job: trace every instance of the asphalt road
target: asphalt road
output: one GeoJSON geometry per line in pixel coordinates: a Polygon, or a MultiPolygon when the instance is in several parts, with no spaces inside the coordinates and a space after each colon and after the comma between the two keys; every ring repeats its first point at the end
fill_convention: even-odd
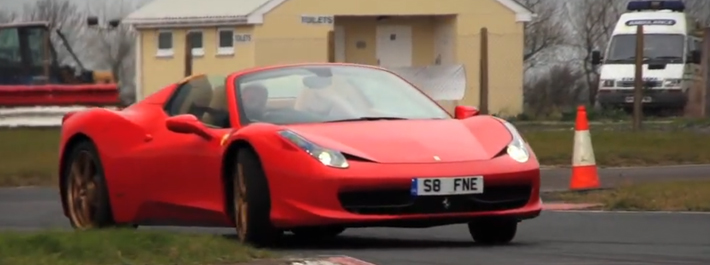
{"type": "MultiPolygon", "coordinates": [[[[546,265],[632,265],[687,265],[691,264],[704,265],[710,264],[710,215],[688,214],[653,214],[545,212],[539,218],[521,223],[517,237],[512,245],[501,247],[483,247],[472,244],[465,226],[457,225],[420,230],[408,229],[360,229],[347,232],[343,238],[317,246],[296,248],[313,254],[338,254],[347,255],[380,265],[499,265],[503,264],[546,265]]],[[[294,246],[287,250],[294,251],[294,246]]]]}
{"type": "MultiPolygon", "coordinates": [[[[390,229],[380,228],[347,230],[343,236],[333,241],[316,244],[308,244],[289,239],[278,251],[294,255],[346,255],[381,265],[472,265],[499,264],[552,265],[556,264],[577,265],[587,264],[604,265],[658,264],[679,265],[693,264],[704,265],[710,264],[710,214],[618,213],[544,212],[541,217],[522,223],[514,244],[502,247],[483,247],[472,244],[465,226],[458,225],[424,229],[390,229]]],[[[56,190],[44,188],[19,188],[15,189],[0,189],[0,229],[33,230],[51,228],[70,229],[66,219],[61,213],[56,190]]],[[[710,171],[710,166],[607,169],[600,170],[603,184],[608,185],[629,182],[641,182],[674,179],[696,179],[710,177],[703,174],[710,171]]],[[[543,188],[549,190],[565,188],[568,183],[569,169],[543,170],[543,188]]],[[[169,228],[158,228],[222,234],[232,234],[232,229],[169,228]]]]}

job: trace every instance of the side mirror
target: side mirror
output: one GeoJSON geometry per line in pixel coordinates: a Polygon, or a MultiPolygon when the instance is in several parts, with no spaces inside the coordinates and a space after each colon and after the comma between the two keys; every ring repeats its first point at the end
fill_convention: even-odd
{"type": "Polygon", "coordinates": [[[121,20],[119,19],[111,19],[113,20],[109,20],[108,23],[111,28],[115,28],[119,26],[121,22],[121,20]]]}
{"type": "Polygon", "coordinates": [[[601,64],[602,58],[600,51],[592,51],[591,56],[591,64],[593,65],[597,65],[601,64]]]}
{"type": "Polygon", "coordinates": [[[98,25],[98,17],[94,16],[91,16],[87,18],[87,25],[90,26],[94,26],[98,25]]]}
{"type": "Polygon", "coordinates": [[[189,114],[184,114],[167,118],[166,122],[166,126],[170,131],[183,134],[194,134],[204,138],[208,140],[213,137],[207,132],[207,128],[193,115],[189,114]]]}
{"type": "Polygon", "coordinates": [[[470,106],[456,106],[454,112],[456,120],[457,119],[464,119],[478,115],[480,113],[478,109],[474,107],[470,106]]]}
{"type": "Polygon", "coordinates": [[[694,50],[692,51],[691,51],[688,59],[689,63],[696,64],[701,64],[702,62],[702,54],[700,50],[694,50]]]}

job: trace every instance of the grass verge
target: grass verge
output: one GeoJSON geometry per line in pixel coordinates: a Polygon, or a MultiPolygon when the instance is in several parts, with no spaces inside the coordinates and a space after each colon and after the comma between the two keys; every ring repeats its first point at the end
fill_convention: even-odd
{"type": "MultiPolygon", "coordinates": [[[[636,133],[628,131],[612,131],[598,130],[591,133],[597,164],[601,166],[633,166],[658,165],[710,163],[710,141],[707,140],[708,134],[689,131],[647,131],[636,133]]],[[[34,129],[23,128],[21,129],[0,129],[0,186],[16,186],[39,185],[44,186],[57,185],[59,131],[55,128],[34,129]]],[[[523,135],[529,141],[542,165],[570,165],[572,156],[574,131],[570,130],[523,130],[523,135]]]]}
{"type": "Polygon", "coordinates": [[[269,258],[271,254],[242,245],[221,236],[209,235],[201,235],[156,231],[116,230],[103,230],[82,232],[68,231],[12,232],[0,232],[0,264],[27,265],[121,265],[132,264],[171,265],[175,264],[186,265],[213,265],[234,264],[262,258],[269,258]]]}
{"type": "MultiPolygon", "coordinates": [[[[641,132],[619,131],[591,131],[591,137],[597,165],[608,167],[619,166],[675,165],[680,164],[695,164],[710,163],[710,142],[707,134],[689,131],[645,131],[641,132]]],[[[523,135],[530,144],[542,165],[570,165],[573,149],[574,131],[564,130],[557,131],[522,131],[523,135]]]]}
{"type": "Polygon", "coordinates": [[[48,185],[56,185],[56,177],[58,174],[58,166],[59,132],[59,128],[19,128],[15,129],[0,129],[0,186],[48,185]]]}
{"type": "Polygon", "coordinates": [[[625,185],[613,190],[605,190],[582,192],[565,192],[546,194],[546,201],[559,201],[579,203],[601,203],[604,210],[651,211],[710,211],[710,181],[706,180],[700,180],[698,181],[686,181],[664,182],[648,183],[636,185],[625,185]]]}

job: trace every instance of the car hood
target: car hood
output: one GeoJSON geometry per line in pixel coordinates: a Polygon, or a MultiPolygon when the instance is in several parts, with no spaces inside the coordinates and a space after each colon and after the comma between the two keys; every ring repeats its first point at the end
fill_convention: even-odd
{"type": "Polygon", "coordinates": [[[381,163],[432,163],[485,160],[495,157],[511,140],[511,136],[505,127],[498,121],[490,117],[476,117],[465,120],[456,120],[452,119],[440,120],[363,121],[297,125],[285,126],[290,130],[321,146],[337,150],[346,154],[381,163]]]}

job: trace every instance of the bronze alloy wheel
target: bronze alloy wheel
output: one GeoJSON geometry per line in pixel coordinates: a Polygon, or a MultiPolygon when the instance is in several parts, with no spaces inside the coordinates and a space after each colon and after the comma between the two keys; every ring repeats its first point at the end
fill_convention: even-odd
{"type": "Polygon", "coordinates": [[[237,163],[236,177],[234,183],[234,187],[235,215],[235,220],[237,233],[238,237],[241,242],[245,242],[247,240],[248,222],[248,210],[247,189],[246,182],[244,174],[244,169],[241,163],[237,163]]]}
{"type": "Polygon", "coordinates": [[[89,151],[80,151],[75,157],[72,162],[68,174],[68,180],[67,191],[68,199],[67,201],[71,220],[77,229],[86,229],[95,227],[94,216],[98,209],[99,205],[99,198],[97,195],[97,186],[95,181],[95,177],[98,172],[95,161],[92,155],[89,151]]]}
{"type": "Polygon", "coordinates": [[[248,147],[237,150],[236,160],[234,164],[234,172],[231,173],[233,182],[231,191],[233,194],[233,218],[238,238],[241,242],[260,247],[268,247],[278,242],[283,234],[283,231],[273,226],[270,219],[270,199],[268,183],[257,154],[248,147]]]}

